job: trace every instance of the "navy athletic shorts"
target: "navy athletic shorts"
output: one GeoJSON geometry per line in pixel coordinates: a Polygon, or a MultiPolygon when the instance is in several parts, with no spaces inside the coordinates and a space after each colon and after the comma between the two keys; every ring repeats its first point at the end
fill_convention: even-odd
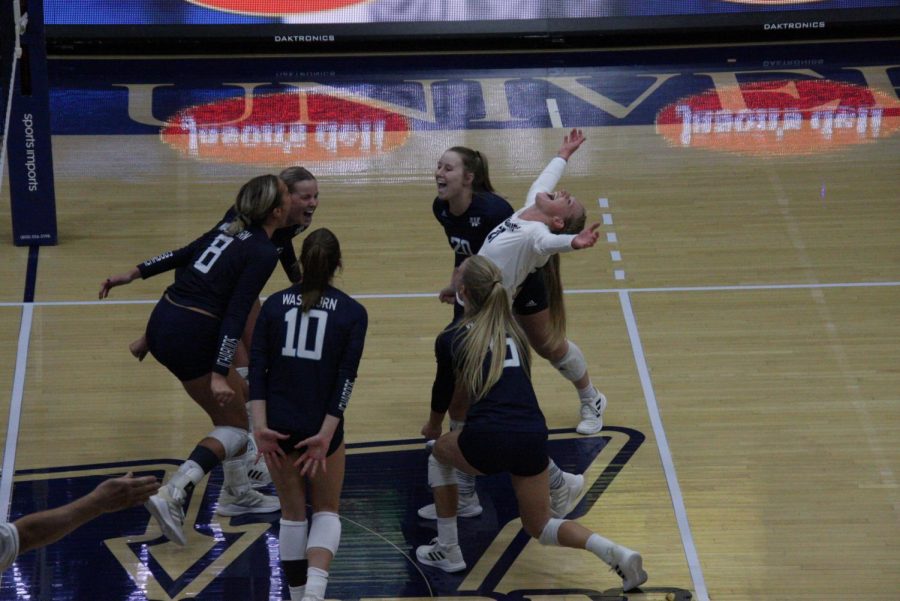
{"type": "Polygon", "coordinates": [[[538,269],[527,276],[518,291],[513,303],[513,309],[515,314],[522,315],[532,315],[548,308],[549,304],[548,294],[542,269],[538,269]]]}
{"type": "Polygon", "coordinates": [[[487,475],[505,472],[518,476],[527,477],[539,474],[547,468],[549,463],[546,445],[547,439],[547,432],[488,432],[474,431],[464,427],[458,438],[458,445],[466,461],[480,472],[487,475]]]}
{"type": "Polygon", "coordinates": [[[175,305],[163,298],[156,305],[149,319],[146,332],[148,346],[152,355],[181,381],[193,380],[211,372],[216,357],[218,340],[221,323],[219,319],[209,316],[175,305]]]}
{"type": "MultiPolygon", "coordinates": [[[[287,455],[297,450],[301,454],[306,451],[306,446],[299,449],[294,448],[296,444],[318,433],[318,431],[311,433],[303,433],[277,428],[270,428],[273,430],[282,434],[289,435],[288,439],[277,441],[280,447],[287,455]]],[[[326,455],[328,458],[335,452],[344,440],[344,434],[343,427],[339,425],[333,436],[326,455]]]]}

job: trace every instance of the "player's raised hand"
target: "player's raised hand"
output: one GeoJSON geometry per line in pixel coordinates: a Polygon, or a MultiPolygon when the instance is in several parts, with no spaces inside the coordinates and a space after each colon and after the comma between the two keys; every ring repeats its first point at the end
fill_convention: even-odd
{"type": "Polygon", "coordinates": [[[582,249],[594,246],[599,238],[599,232],[595,231],[600,227],[600,222],[594,222],[574,237],[571,244],[573,249],[582,249]]]}
{"type": "Polygon", "coordinates": [[[564,137],[564,140],[557,154],[563,159],[568,160],[586,139],[581,129],[572,129],[570,133],[564,137]]]}

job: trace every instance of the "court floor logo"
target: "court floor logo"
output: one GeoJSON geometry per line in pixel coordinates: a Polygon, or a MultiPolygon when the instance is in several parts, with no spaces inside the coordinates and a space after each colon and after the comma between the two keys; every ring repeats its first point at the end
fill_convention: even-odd
{"type": "Polygon", "coordinates": [[[261,16],[277,16],[324,11],[350,7],[366,3],[371,0],[305,0],[301,2],[294,0],[188,0],[190,3],[216,10],[241,14],[261,16]]]}
{"type": "Polygon", "coordinates": [[[655,129],[673,146],[696,148],[759,156],[798,155],[819,153],[857,144],[870,143],[894,134],[900,129],[900,104],[879,90],[848,83],[824,80],[780,80],[750,83],[711,90],[670,103],[658,112],[655,129]]]}
{"type": "Polygon", "coordinates": [[[306,164],[323,161],[367,159],[391,152],[406,143],[410,136],[410,124],[406,117],[381,107],[378,102],[355,97],[342,98],[300,89],[287,92],[227,99],[189,107],[176,113],[161,130],[161,140],[182,154],[193,159],[222,163],[262,165],[306,164]]]}
{"type": "MultiPolygon", "coordinates": [[[[524,535],[508,476],[479,477],[476,486],[484,512],[479,518],[459,519],[459,537],[468,569],[455,575],[417,564],[413,550],[436,536],[435,522],[418,518],[415,510],[431,501],[426,475],[427,453],[419,439],[355,445],[350,448],[341,503],[342,537],[340,548],[330,568],[328,599],[354,600],[469,596],[520,600],[527,587],[530,598],[578,594],[612,600],[621,599],[621,581],[588,554],[582,564],[568,562],[564,581],[554,566],[553,552],[524,535]]],[[[279,566],[278,543],[279,513],[224,519],[213,513],[223,480],[218,468],[194,490],[186,506],[185,532],[189,543],[182,549],[164,538],[157,525],[143,507],[105,515],[39,553],[23,553],[0,584],[0,600],[57,598],[53,591],[66,591],[66,601],[180,601],[186,599],[209,601],[281,600],[290,597],[279,566]]],[[[569,431],[552,436],[549,451],[563,470],[584,473],[588,487],[570,517],[601,521],[593,512],[596,503],[644,441],[643,433],[624,428],[607,428],[599,436],[573,438],[569,431]]],[[[100,480],[128,471],[167,479],[180,462],[173,459],[17,473],[12,510],[13,517],[60,504],[90,491],[100,480]]],[[[649,591],[678,594],[680,589],[655,587],[649,591]]]]}

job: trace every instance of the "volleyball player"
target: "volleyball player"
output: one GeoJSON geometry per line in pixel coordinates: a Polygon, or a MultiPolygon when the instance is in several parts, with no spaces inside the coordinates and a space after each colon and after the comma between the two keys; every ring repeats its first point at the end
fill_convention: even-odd
{"type": "Polygon", "coordinates": [[[419,562],[449,572],[461,571],[467,568],[458,541],[456,517],[457,489],[453,468],[472,474],[509,473],[518,503],[523,528],[528,535],[547,545],[587,549],[616,571],[623,580],[623,591],[635,589],[647,580],[640,554],[588,530],[575,521],[551,517],[549,502],[549,472],[546,446],[548,431],[530,380],[530,352],[523,332],[513,317],[500,269],[485,257],[475,256],[466,260],[460,268],[457,290],[465,304],[465,315],[458,324],[444,331],[438,339],[438,377],[445,385],[463,387],[470,401],[464,429],[447,433],[438,439],[429,458],[428,473],[436,504],[438,537],[428,545],[419,546],[415,551],[419,562]]]}
{"type": "Polygon", "coordinates": [[[107,279],[100,291],[100,298],[107,296],[111,288],[176,268],[175,279],[156,305],[147,324],[146,336],[150,353],[178,378],[190,396],[211,418],[214,429],[199,442],[188,458],[146,506],[158,521],[167,538],[184,546],[187,540],[183,531],[184,507],[195,485],[220,462],[223,466],[224,482],[216,510],[219,515],[228,516],[277,511],[280,506],[277,498],[261,494],[251,488],[244,459],[249,427],[242,382],[232,366],[233,357],[251,309],[278,261],[278,253],[269,239],[275,230],[285,225],[288,211],[289,195],[286,185],[275,175],[264,175],[252,179],[242,186],[235,201],[236,219],[203,235],[187,246],[149,259],[128,272],[107,279]]]}
{"type": "MultiPolygon", "coordinates": [[[[454,305],[454,316],[450,326],[462,317],[463,308],[455,296],[454,279],[460,264],[468,257],[478,252],[490,232],[514,213],[507,201],[496,193],[490,181],[488,161],[479,151],[456,145],[445,151],[438,161],[434,176],[437,186],[437,195],[432,204],[433,215],[443,227],[454,256],[454,268],[449,285],[439,292],[439,300],[454,305]]],[[[464,409],[460,411],[460,401],[453,402],[454,388],[440,385],[436,379],[432,389],[430,415],[420,432],[430,441],[441,435],[443,416],[449,412],[450,431],[456,431],[464,426],[464,409]]],[[[564,472],[551,461],[551,488],[553,513],[561,517],[569,513],[576,503],[584,484],[583,476],[564,472]]],[[[546,308],[546,294],[541,273],[535,273],[527,277],[527,292],[521,294],[514,304],[515,313],[524,317],[546,308]]],[[[459,495],[458,516],[463,517],[477,517],[483,510],[475,490],[475,478],[458,471],[459,495]]],[[[436,519],[434,504],[428,504],[418,510],[418,515],[425,519],[436,519]]]]}
{"type": "Polygon", "coordinates": [[[341,527],[338,510],[345,469],[343,422],[356,377],[367,328],[367,312],[362,305],[331,285],[334,273],[342,265],[338,239],[328,229],[317,229],[304,239],[300,260],[304,276],[302,282],[270,296],[262,306],[251,349],[250,384],[254,430],[259,450],[265,457],[281,503],[279,545],[281,565],[289,586],[291,601],[321,601],[325,596],[329,567],[340,543],[341,527]],[[307,520],[307,499],[312,504],[311,520],[307,520]]]}
{"type": "MultiPolygon", "coordinates": [[[[290,200],[286,226],[279,228],[273,233],[271,240],[277,250],[280,262],[290,282],[297,283],[302,277],[293,244],[293,239],[309,227],[319,203],[318,182],[313,174],[301,166],[291,166],[280,172],[279,177],[286,185],[290,194],[290,200]]],[[[129,351],[141,361],[147,353],[146,336],[141,336],[129,345],[129,351]]],[[[247,328],[242,336],[242,341],[249,347],[252,337],[252,327],[259,310],[259,303],[256,302],[247,323],[247,328]]],[[[246,378],[246,350],[240,349],[235,361],[241,374],[246,378]]],[[[222,219],[213,229],[218,229],[223,222],[231,223],[236,216],[233,205],[226,212],[222,219]]]]}
{"type": "Polygon", "coordinates": [[[588,435],[598,433],[602,428],[607,399],[592,383],[584,356],[578,346],[566,338],[564,309],[559,271],[559,253],[592,247],[598,239],[598,222],[585,229],[586,213],[584,206],[566,191],[552,192],[564,172],[568,160],[584,141],[582,130],[573,129],[565,138],[557,154],[532,185],[526,198],[525,206],[490,232],[478,253],[488,258],[502,271],[504,287],[514,302],[520,302],[520,296],[533,294],[529,278],[543,268],[550,300],[538,310],[529,314],[517,313],[516,317],[536,352],[549,361],[576,388],[580,402],[580,421],[576,428],[577,433],[588,435]]]}
{"type": "MultiPolygon", "coordinates": [[[[272,235],[271,240],[277,250],[280,262],[290,282],[297,283],[301,278],[301,272],[293,244],[293,239],[309,227],[319,203],[318,181],[312,173],[302,166],[291,166],[281,171],[279,177],[286,185],[290,193],[290,201],[287,212],[287,225],[276,229],[272,235]]],[[[248,350],[252,340],[253,327],[260,310],[259,299],[252,306],[233,361],[236,371],[246,381],[249,361],[248,350]]],[[[248,440],[248,451],[245,459],[251,484],[255,488],[262,488],[272,482],[265,463],[257,461],[257,449],[252,435],[248,440]]],[[[129,345],[129,351],[141,361],[147,352],[146,336],[142,336],[129,345]]],[[[233,205],[226,212],[222,219],[213,229],[217,230],[224,223],[231,223],[237,216],[233,205]]],[[[247,398],[249,392],[244,382],[244,397],[247,398]]]]}

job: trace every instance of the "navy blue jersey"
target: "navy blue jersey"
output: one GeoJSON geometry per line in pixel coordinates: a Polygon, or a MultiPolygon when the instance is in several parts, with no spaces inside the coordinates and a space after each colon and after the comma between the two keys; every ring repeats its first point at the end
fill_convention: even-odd
{"type": "MultiPolygon", "coordinates": [[[[289,280],[293,283],[299,282],[301,278],[301,273],[294,247],[293,246],[293,238],[305,230],[307,226],[299,225],[294,225],[276,229],[273,233],[271,241],[278,253],[280,261],[289,280]]],[[[223,217],[222,222],[231,223],[236,217],[236,211],[232,206],[223,217]]]]}
{"type": "Polygon", "coordinates": [[[270,296],[263,305],[255,327],[250,360],[250,396],[252,400],[265,399],[268,425],[272,429],[313,434],[319,431],[326,414],[342,419],[351,395],[363,349],[367,326],[367,312],[362,305],[338,289],[327,286],[316,306],[302,314],[300,285],[295,285],[270,296]]]}
{"type": "Polygon", "coordinates": [[[498,225],[513,214],[514,210],[508,202],[498,195],[490,192],[480,192],[474,194],[469,207],[463,214],[458,216],[451,214],[448,203],[436,197],[433,203],[433,213],[444,229],[450,246],[454,252],[455,267],[457,267],[469,256],[477,254],[488,234],[498,225]]]}
{"type": "Polygon", "coordinates": [[[262,227],[252,226],[232,237],[223,231],[227,224],[223,222],[219,227],[208,232],[181,249],[170,251],[137,265],[143,279],[172,269],[176,270],[174,283],[165,290],[170,301],[180,305],[201,309],[221,319],[221,323],[216,360],[211,369],[226,376],[251,308],[274,270],[279,256],[262,227]]]}
{"type": "MultiPolygon", "coordinates": [[[[484,396],[470,405],[466,417],[466,430],[478,431],[501,432],[507,431],[526,432],[547,432],[546,421],[541,411],[529,376],[520,361],[519,350],[511,338],[507,337],[506,359],[500,379],[484,396]]],[[[436,354],[438,363],[437,380],[442,388],[452,390],[456,380],[456,365],[462,342],[464,330],[458,327],[452,327],[443,331],[436,341],[436,354]]],[[[485,376],[489,369],[491,356],[489,352],[483,367],[485,376]]]]}

